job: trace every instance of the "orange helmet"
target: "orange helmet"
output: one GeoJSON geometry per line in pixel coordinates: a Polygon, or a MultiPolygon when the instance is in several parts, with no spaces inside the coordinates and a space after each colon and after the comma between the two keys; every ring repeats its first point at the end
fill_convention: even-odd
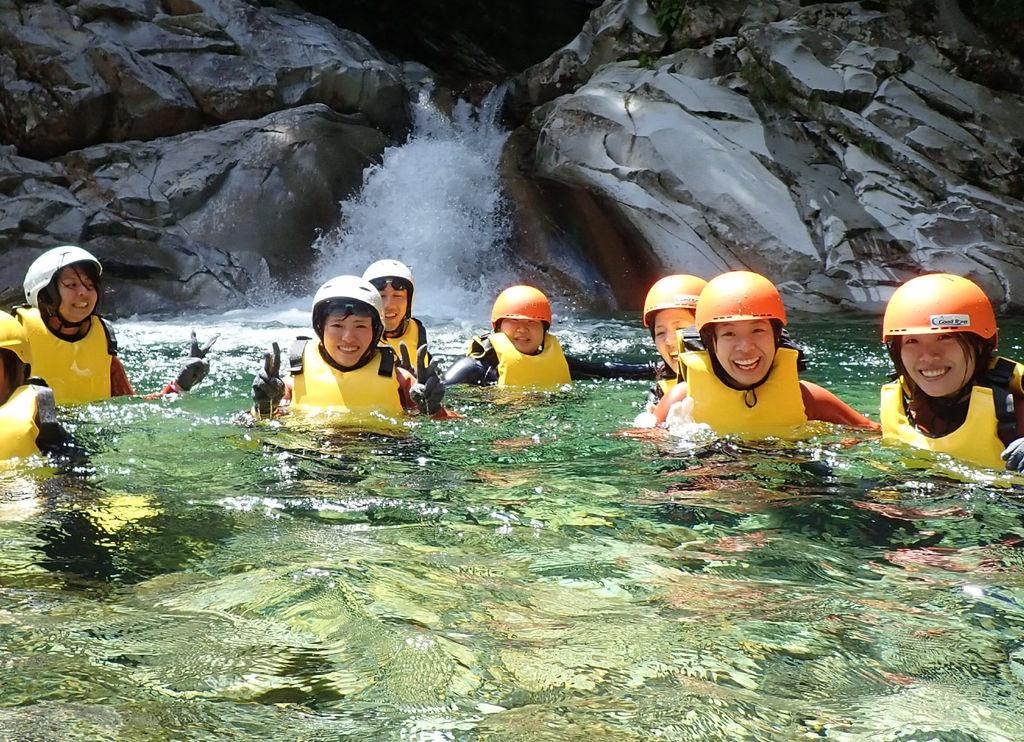
{"type": "Polygon", "coordinates": [[[711,323],[758,319],[775,319],[786,325],[785,309],[777,289],[771,281],[762,275],[747,271],[731,271],[713,278],[702,291],[696,307],[696,325],[699,330],[711,323]]]}
{"type": "Polygon", "coordinates": [[[653,314],[663,309],[672,308],[683,308],[693,310],[696,306],[698,298],[707,282],[703,279],[689,274],[676,274],[661,278],[651,287],[646,296],[643,313],[643,323],[646,328],[652,326],[653,314]]]}
{"type": "Polygon", "coordinates": [[[937,273],[916,277],[899,286],[888,302],[883,319],[883,341],[887,341],[893,336],[910,334],[967,332],[975,334],[984,339],[993,339],[997,333],[996,320],[991,303],[981,288],[971,281],[963,277],[944,273],[937,273]]]}
{"type": "Polygon", "coordinates": [[[552,315],[549,301],[543,292],[531,286],[525,285],[517,285],[508,288],[501,292],[496,299],[492,308],[491,319],[492,327],[496,331],[501,320],[509,318],[535,320],[542,321],[546,330],[551,326],[552,315]]]}

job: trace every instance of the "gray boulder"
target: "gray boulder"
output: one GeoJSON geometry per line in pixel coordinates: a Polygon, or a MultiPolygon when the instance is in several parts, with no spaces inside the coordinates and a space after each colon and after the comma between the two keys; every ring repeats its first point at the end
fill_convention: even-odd
{"type": "MultiPolygon", "coordinates": [[[[799,8],[779,3],[776,14],[737,14],[731,33],[647,62],[618,61],[603,66],[576,90],[537,110],[530,124],[536,136],[534,175],[588,191],[636,230],[632,251],[648,255],[665,272],[691,272],[709,277],[725,269],[747,268],[765,273],[783,287],[791,307],[823,311],[838,305],[880,311],[895,285],[920,272],[945,269],[977,280],[1005,310],[1024,307],[1024,98],[1012,90],[991,88],[980,70],[967,79],[954,59],[966,59],[984,34],[975,29],[952,36],[958,26],[937,13],[927,34],[909,18],[912,3],[892,2],[880,11],[877,4],[831,3],[799,8]]],[[[601,16],[627,18],[635,2],[606,2],[601,16]]],[[[1004,78],[1015,69],[1011,58],[1002,67],[1004,78]]],[[[526,83],[538,90],[549,77],[526,83]]]]}
{"type": "Polygon", "coordinates": [[[312,243],[318,232],[336,223],[338,202],[358,187],[364,167],[378,159],[387,141],[383,134],[355,118],[338,113],[319,103],[275,113],[256,121],[238,121],[202,131],[152,141],[96,145],[44,163],[20,157],[9,147],[0,152],[0,244],[19,248],[0,251],[4,279],[0,284],[0,300],[9,305],[18,299],[25,267],[43,250],[59,243],[74,243],[93,251],[105,266],[111,289],[106,310],[115,314],[192,308],[219,308],[264,300],[272,286],[307,289],[312,278],[295,269],[313,263],[312,243]]]}
{"type": "Polygon", "coordinates": [[[244,0],[137,0],[117,3],[92,0],[65,7],[55,2],[22,3],[0,0],[0,141],[17,146],[20,154],[45,159],[96,143],[154,139],[238,119],[251,119],[290,107],[318,102],[344,113],[362,113],[368,122],[394,134],[407,127],[406,98],[399,66],[387,62],[365,39],[284,2],[268,7],[244,0]]]}

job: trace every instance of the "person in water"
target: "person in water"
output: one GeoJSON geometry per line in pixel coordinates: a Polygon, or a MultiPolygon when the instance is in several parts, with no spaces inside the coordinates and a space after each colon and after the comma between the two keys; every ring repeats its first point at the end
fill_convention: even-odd
{"type": "Polygon", "coordinates": [[[799,350],[782,346],[782,332],[786,322],[785,308],[776,287],[764,276],[746,271],[732,271],[714,278],[703,289],[696,305],[696,325],[706,351],[680,350],[679,360],[680,382],[663,397],[655,411],[655,420],[663,423],[674,405],[692,406],[692,421],[707,424],[717,433],[757,436],[784,435],[810,420],[814,420],[877,429],[878,425],[855,411],[830,392],[798,377],[799,350]]]}
{"type": "Polygon", "coordinates": [[[998,342],[998,330],[991,302],[979,286],[964,277],[939,273],[920,276],[901,285],[890,298],[884,314],[882,336],[896,371],[896,379],[882,387],[880,415],[884,443],[901,442],[919,448],[942,452],[979,465],[1024,472],[1024,393],[1021,388],[1022,364],[994,355],[998,342]]]}
{"type": "MultiPolygon", "coordinates": [[[[16,308],[16,317],[25,329],[32,349],[34,372],[52,388],[57,404],[86,403],[113,397],[135,394],[117,352],[117,343],[112,326],[96,312],[101,290],[102,265],[92,254],[78,246],[64,245],[44,252],[30,266],[23,281],[27,306],[16,308]]],[[[149,398],[189,391],[205,377],[209,369],[205,356],[216,337],[200,348],[193,330],[189,356],[174,379],[149,398]]]]}
{"type": "Polygon", "coordinates": [[[494,302],[491,314],[492,333],[475,337],[471,341],[468,355],[451,366],[444,378],[446,385],[465,383],[469,384],[550,388],[583,378],[650,378],[651,367],[648,363],[632,364],[582,361],[565,355],[556,337],[549,333],[552,321],[551,303],[538,288],[517,284],[502,291],[494,302]]]}
{"type": "MultiPolygon", "coordinates": [[[[372,284],[380,293],[382,301],[384,330],[382,338],[382,342],[392,347],[399,358],[404,358],[402,348],[403,343],[406,349],[405,353],[417,352],[419,348],[427,346],[427,333],[421,321],[412,316],[415,283],[410,268],[399,261],[388,259],[376,261],[365,269],[362,278],[372,284]]],[[[424,359],[429,363],[429,351],[424,359]]]]}
{"type": "MultiPolygon", "coordinates": [[[[643,325],[649,329],[653,341],[662,359],[655,367],[655,384],[648,394],[645,409],[651,413],[660,399],[677,383],[678,372],[679,340],[676,333],[683,333],[687,347],[696,339],[695,312],[697,301],[707,281],[699,277],[687,274],[676,274],[663,277],[653,284],[646,295],[643,313],[643,325]]],[[[695,349],[702,349],[697,338],[695,349]]]]}
{"type": "Polygon", "coordinates": [[[280,377],[280,353],[276,342],[253,382],[254,418],[267,417],[291,409],[322,410],[357,416],[378,414],[395,418],[407,411],[417,411],[434,416],[448,416],[442,404],[445,386],[438,374],[436,361],[425,363],[426,346],[419,346],[416,374],[401,366],[390,346],[380,344],[384,330],[382,298],[376,287],[358,276],[342,275],[327,281],[315,294],[312,307],[312,323],[317,339],[299,336],[289,352],[290,378],[286,381],[280,377]]]}
{"type": "Polygon", "coordinates": [[[57,419],[53,392],[38,379],[30,379],[31,348],[25,330],[15,318],[4,312],[0,312],[0,460],[24,457],[42,452],[46,453],[55,452],[67,442],[67,435],[57,419]]]}

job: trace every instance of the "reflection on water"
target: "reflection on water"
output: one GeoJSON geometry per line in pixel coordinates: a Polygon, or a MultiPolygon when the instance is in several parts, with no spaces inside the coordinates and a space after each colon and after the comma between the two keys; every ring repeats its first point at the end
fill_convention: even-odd
{"type": "MultiPolygon", "coordinates": [[[[415,421],[388,431],[234,424],[265,346],[298,333],[282,313],[203,323],[221,334],[209,382],[181,401],[119,400],[76,410],[71,423],[88,456],[68,467],[3,471],[0,505],[0,740],[566,740],[1024,740],[1024,516],[1018,483],[991,473],[921,468],[922,460],[847,431],[825,431],[811,440],[773,443],[655,441],[621,435],[647,390],[640,382],[579,383],[572,390],[517,396],[490,389],[454,388],[447,402],[464,416],[446,423],[415,421]]],[[[811,377],[873,413],[885,365],[872,324],[805,324],[801,332],[813,348],[811,377]]],[[[128,368],[141,388],[155,387],[173,368],[186,325],[127,322],[120,327],[128,368]]],[[[561,331],[571,353],[643,358],[652,355],[638,322],[577,320],[561,331]]],[[[463,346],[453,340],[436,346],[443,363],[453,361],[463,346]]],[[[434,336],[457,338],[462,328],[445,325],[434,336]]]]}

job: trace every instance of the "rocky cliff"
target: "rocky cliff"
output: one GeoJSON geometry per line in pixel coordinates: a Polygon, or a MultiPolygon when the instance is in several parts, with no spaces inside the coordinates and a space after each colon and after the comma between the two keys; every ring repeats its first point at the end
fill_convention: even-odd
{"type": "MultiPolygon", "coordinates": [[[[658,273],[691,272],[708,277],[726,269],[751,268],[784,285],[791,306],[822,312],[836,306],[880,311],[895,285],[920,272],[940,270],[963,274],[980,283],[1006,312],[1024,307],[1024,81],[1019,60],[966,18],[954,2],[773,3],[617,0],[598,8],[577,40],[518,78],[518,108],[525,114],[536,145],[521,171],[585,190],[617,221],[632,228],[632,249],[647,255],[658,273]]],[[[649,276],[638,275],[631,293],[641,297],[649,276]]]]}
{"type": "MultiPolygon", "coordinates": [[[[993,31],[963,13],[977,11],[983,0],[903,0],[821,3],[780,0],[609,0],[593,11],[575,40],[515,77],[507,109],[518,128],[510,139],[502,174],[519,218],[513,247],[547,279],[578,293],[611,296],[619,307],[634,309],[655,277],[678,270],[709,276],[732,267],[760,270],[782,285],[792,306],[821,312],[838,307],[878,310],[899,282],[924,270],[948,270],[973,277],[1007,312],[1024,306],[1024,82],[1015,15],[993,31]],[[596,273],[604,284],[597,293],[574,277],[596,273]]],[[[114,290],[106,308],[121,312],[234,305],[260,298],[253,288],[275,284],[300,290],[316,234],[337,224],[337,202],[360,187],[363,169],[407,131],[407,78],[425,71],[373,46],[362,36],[281,0],[83,0],[77,3],[0,1],[0,302],[16,301],[25,267],[41,250],[64,241],[81,244],[101,257],[114,290]]],[[[460,59],[459,77],[476,68],[496,75],[491,54],[477,64],[460,59]]]]}

